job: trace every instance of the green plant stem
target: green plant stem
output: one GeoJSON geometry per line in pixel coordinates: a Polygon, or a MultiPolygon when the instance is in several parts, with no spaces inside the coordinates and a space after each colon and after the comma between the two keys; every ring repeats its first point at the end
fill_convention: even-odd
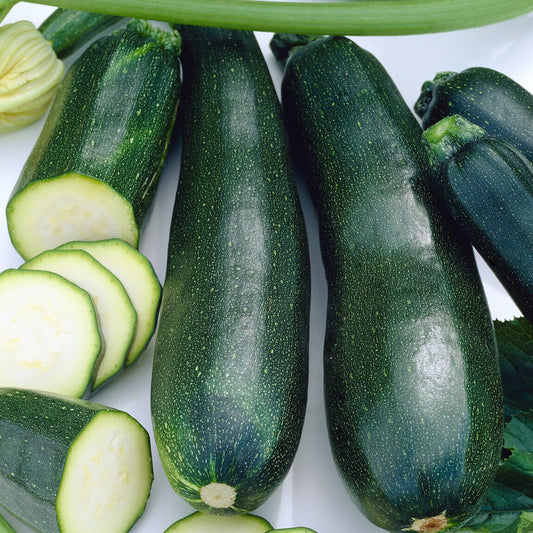
{"type": "Polygon", "coordinates": [[[16,533],[16,532],[13,528],[1,514],[0,516],[0,533],[16,533]]]}
{"type": "MultiPolygon", "coordinates": [[[[516,17],[532,11],[532,0],[484,0],[481,4],[476,0],[360,0],[304,2],[271,0],[153,0],[148,2],[144,0],[51,0],[35,2],[31,2],[73,9],[98,12],[107,14],[157,20],[175,23],[224,27],[262,31],[317,34],[368,35],[403,35],[441,32],[482,26],[516,17]]],[[[12,1],[0,0],[0,14],[12,1]]]]}

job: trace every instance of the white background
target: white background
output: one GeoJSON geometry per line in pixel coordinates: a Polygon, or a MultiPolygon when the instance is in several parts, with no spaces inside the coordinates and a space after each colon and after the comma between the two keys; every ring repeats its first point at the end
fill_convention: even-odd
{"type": "MultiPolygon", "coordinates": [[[[302,189],[302,203],[308,224],[312,265],[312,294],[309,404],[301,443],[292,469],[283,484],[264,505],[254,512],[270,521],[274,527],[308,526],[321,533],[376,533],[382,531],[368,522],[347,495],[336,473],[331,457],[327,440],[322,397],[322,366],[321,362],[325,312],[326,290],[318,247],[316,225],[308,197],[302,189]]],[[[422,83],[440,71],[459,71],[472,66],[487,66],[503,72],[533,92],[533,13],[510,21],[472,30],[420,36],[353,38],[356,42],[376,55],[391,75],[411,108],[418,97],[422,83]]],[[[94,396],[92,400],[125,410],[135,417],[151,433],[155,478],[146,511],[133,528],[133,533],[161,533],[172,523],[194,510],[173,492],[162,470],[153,439],[149,407],[151,367],[154,340],[139,362],[94,396]]],[[[20,266],[22,260],[10,243],[5,220],[5,206],[17,177],[43,125],[44,118],[26,129],[0,137],[0,270],[20,266]]],[[[153,211],[143,231],[140,248],[152,262],[160,280],[164,281],[166,254],[170,217],[179,171],[179,149],[174,144],[161,180],[153,211]]],[[[493,317],[503,319],[518,316],[519,312],[481,259],[480,270],[493,317]]],[[[23,19],[31,20],[37,26],[54,8],[19,2],[12,10],[2,24],[23,19]]],[[[268,49],[271,33],[256,33],[278,90],[282,71],[268,49]]],[[[8,517],[18,533],[31,532],[27,527],[8,517]]]]}

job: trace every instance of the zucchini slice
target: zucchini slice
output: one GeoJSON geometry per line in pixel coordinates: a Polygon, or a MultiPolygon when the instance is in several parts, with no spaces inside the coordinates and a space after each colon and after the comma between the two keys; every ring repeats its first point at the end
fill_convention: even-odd
{"type": "Polygon", "coordinates": [[[62,245],[57,249],[79,249],[88,252],[99,262],[117,276],[124,286],[137,313],[137,325],[135,333],[126,361],[126,366],[133,364],[145,349],[152,337],[156,327],[161,297],[161,284],[148,258],[136,249],[121,239],[108,239],[96,241],[82,241],[70,242],[62,245]]]}
{"type": "Polygon", "coordinates": [[[248,514],[229,516],[221,516],[202,513],[197,511],[179,520],[166,529],[164,533],[264,533],[272,530],[271,524],[263,518],[252,514],[248,514]]]}
{"type": "Polygon", "coordinates": [[[59,87],[40,135],[14,187],[6,209],[9,234],[14,246],[24,259],[69,241],[120,238],[137,247],[141,227],[152,203],[165,160],[177,111],[181,86],[179,57],[180,41],[176,32],[167,32],[152,26],[146,21],[132,20],[127,26],[100,38],[90,45],[67,71],[59,87]]]}
{"type": "Polygon", "coordinates": [[[59,393],[74,397],[82,397],[88,389],[92,374],[100,358],[102,343],[97,317],[93,303],[87,292],[59,275],[47,272],[8,269],[0,274],[0,387],[13,387],[30,388],[59,393]]]}
{"type": "Polygon", "coordinates": [[[10,513],[41,533],[126,533],[143,512],[150,492],[153,476],[150,442],[146,430],[129,414],[97,403],[29,390],[6,388],[0,390],[0,502],[10,513]]]}
{"type": "Polygon", "coordinates": [[[103,266],[88,253],[82,250],[48,250],[36,256],[19,267],[25,270],[43,270],[53,272],[60,275],[86,290],[92,297],[99,319],[102,333],[105,344],[105,349],[103,357],[92,380],[91,388],[93,392],[109,380],[116,376],[124,367],[125,361],[136,329],[136,312],[127,293],[119,279],[110,271],[103,266]]]}

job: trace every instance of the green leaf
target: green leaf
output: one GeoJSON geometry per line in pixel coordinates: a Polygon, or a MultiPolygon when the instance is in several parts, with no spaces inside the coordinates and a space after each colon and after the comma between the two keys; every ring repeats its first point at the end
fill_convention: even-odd
{"type": "Polygon", "coordinates": [[[525,318],[520,317],[506,321],[494,321],[497,343],[500,356],[500,362],[504,392],[506,418],[533,407],[533,327],[525,318]]]}
{"type": "Polygon", "coordinates": [[[494,322],[498,347],[500,356],[505,407],[507,417],[502,454],[503,459],[497,471],[496,478],[480,511],[459,531],[464,532],[493,533],[533,533],[533,326],[521,316],[512,320],[494,322]]]}

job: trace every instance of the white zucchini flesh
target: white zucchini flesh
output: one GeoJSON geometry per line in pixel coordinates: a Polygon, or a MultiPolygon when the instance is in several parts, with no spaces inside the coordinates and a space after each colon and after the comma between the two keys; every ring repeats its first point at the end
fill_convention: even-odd
{"type": "Polygon", "coordinates": [[[35,181],[31,183],[12,197],[7,205],[6,214],[10,239],[18,253],[26,260],[42,252],[56,247],[63,243],[76,240],[95,240],[118,237],[137,247],[139,235],[131,204],[107,184],[99,180],[77,173],[68,173],[51,179],[35,181]]]}
{"type": "Polygon", "coordinates": [[[265,519],[256,515],[248,514],[229,516],[212,515],[199,512],[195,512],[179,520],[166,529],[164,533],[264,533],[272,529],[271,524],[265,519]]]}
{"type": "Polygon", "coordinates": [[[104,353],[92,381],[92,392],[114,377],[124,368],[125,362],[136,328],[136,312],[126,291],[119,279],[84,250],[47,250],[24,263],[20,268],[25,269],[50,271],[60,275],[84,289],[90,294],[99,318],[100,326],[105,346],[104,353]]]}
{"type": "Polygon", "coordinates": [[[56,500],[56,514],[61,533],[124,533],[130,530],[133,525],[143,512],[150,493],[153,477],[150,444],[146,432],[139,423],[125,412],[117,411],[102,411],[97,413],[87,426],[75,439],[68,452],[56,500]]]}
{"type": "Polygon", "coordinates": [[[156,326],[161,294],[161,285],[155,272],[149,260],[140,251],[121,239],[116,238],[96,241],[80,241],[70,242],[62,245],[57,249],[80,249],[90,253],[93,257],[117,276],[124,286],[137,312],[137,326],[135,334],[126,362],[126,366],[133,364],[144,350],[152,337],[156,326]]]}
{"type": "Polygon", "coordinates": [[[90,294],[55,273],[9,269],[0,274],[0,387],[16,387],[38,389],[80,398],[86,393],[95,367],[101,355],[102,341],[96,312],[90,294]]]}

